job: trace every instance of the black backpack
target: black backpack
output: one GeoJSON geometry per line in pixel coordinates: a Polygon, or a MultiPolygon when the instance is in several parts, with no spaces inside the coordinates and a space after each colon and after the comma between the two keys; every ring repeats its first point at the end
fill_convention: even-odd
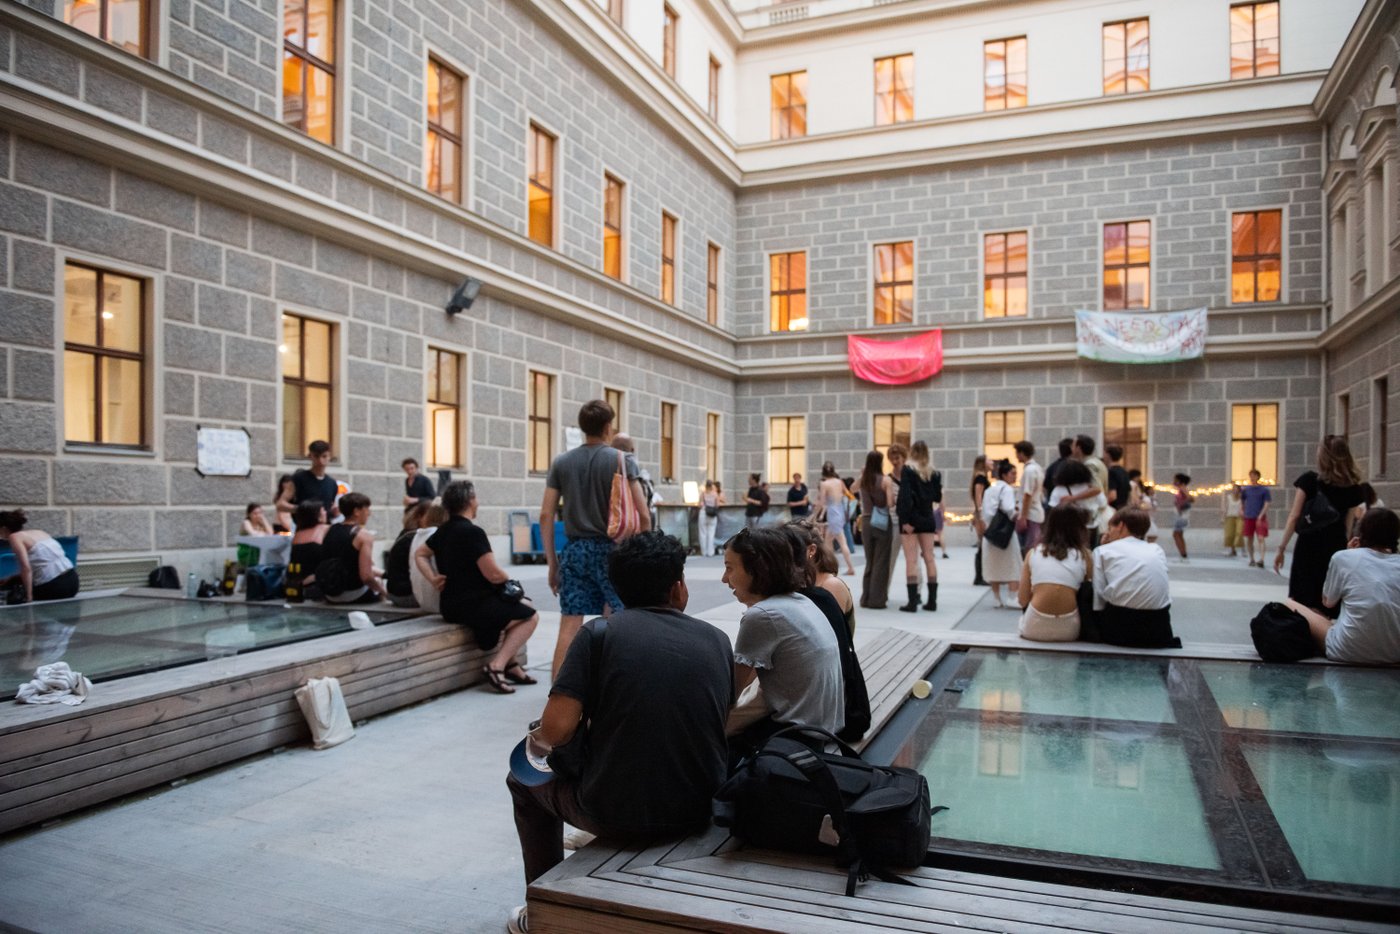
{"type": "Polygon", "coordinates": [[[174,566],[164,565],[152,570],[148,576],[148,587],[160,589],[172,589],[179,590],[181,586],[180,578],[178,572],[174,566]]]}
{"type": "Polygon", "coordinates": [[[871,873],[886,881],[903,882],[888,870],[915,867],[923,862],[930,844],[930,815],[946,808],[931,808],[928,785],[923,775],[909,768],[872,765],[830,733],[815,728],[790,727],[770,737],[758,751],[740,762],[733,774],[716,793],[713,804],[714,823],[754,846],[810,853],[835,854],[837,865],[848,870],[845,895],[854,896],[857,880],[871,873]],[[834,754],[822,751],[829,743],[840,750],[834,754]]]}
{"type": "Polygon", "coordinates": [[[1263,607],[1250,623],[1251,636],[1257,652],[1265,662],[1278,662],[1291,663],[1320,655],[1307,621],[1301,614],[1284,604],[1271,601],[1263,607]]]}
{"type": "Polygon", "coordinates": [[[1326,495],[1319,488],[1316,493],[1306,500],[1297,524],[1297,531],[1299,535],[1312,534],[1332,526],[1341,519],[1341,515],[1326,495]]]}

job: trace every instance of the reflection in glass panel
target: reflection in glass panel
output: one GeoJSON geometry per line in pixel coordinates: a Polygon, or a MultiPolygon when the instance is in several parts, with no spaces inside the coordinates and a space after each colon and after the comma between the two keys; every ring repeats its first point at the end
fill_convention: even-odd
{"type": "Polygon", "coordinates": [[[64,22],[90,35],[102,38],[102,26],[99,0],[65,0],[63,11],[64,22]]]}
{"type": "Polygon", "coordinates": [[[299,129],[304,129],[305,105],[305,67],[301,59],[289,52],[284,52],[282,79],[283,109],[282,114],[284,123],[299,129]]]}
{"type": "Polygon", "coordinates": [[[327,64],[335,64],[334,40],[334,22],[335,0],[307,0],[306,39],[304,46],[305,50],[327,64]]]}
{"type": "Polygon", "coordinates": [[[104,272],[102,278],[101,343],[102,347],[137,353],[142,351],[142,327],[144,311],[142,307],[142,280],[104,272]]]}
{"type": "Polygon", "coordinates": [[[284,17],[283,30],[284,40],[298,46],[305,47],[305,30],[306,0],[283,0],[283,9],[284,17]]]}
{"type": "Polygon", "coordinates": [[[460,463],[457,451],[458,427],[458,412],[456,408],[448,407],[437,407],[431,410],[432,424],[432,432],[430,458],[432,464],[442,466],[454,466],[460,463]]]}
{"type": "Polygon", "coordinates": [[[316,440],[329,440],[332,435],[331,393],[328,388],[309,386],[305,388],[305,427],[307,434],[307,443],[316,440]]]}
{"type": "Polygon", "coordinates": [[[298,378],[302,375],[301,366],[301,357],[302,353],[300,319],[294,316],[284,315],[282,319],[283,342],[279,348],[281,357],[283,376],[288,377],[298,378]]]}
{"type": "Polygon", "coordinates": [[[334,105],[333,90],[333,79],[329,73],[319,68],[307,68],[306,109],[306,122],[305,131],[312,138],[328,144],[333,143],[334,125],[333,109],[334,105]]]}
{"type": "Polygon", "coordinates": [[[142,365],[139,361],[108,357],[101,360],[102,384],[102,436],[99,440],[104,443],[137,446],[142,442],[142,365]]]}
{"type": "Polygon", "coordinates": [[[97,346],[97,271],[67,263],[64,270],[64,292],[65,308],[64,339],[69,343],[97,346]]]}
{"type": "Polygon", "coordinates": [[[282,415],[283,443],[283,452],[286,457],[293,458],[302,456],[304,452],[302,439],[306,437],[302,414],[302,387],[296,384],[284,383],[283,390],[283,410],[282,415]]]}
{"type": "Polygon", "coordinates": [[[70,351],[64,353],[64,405],[65,415],[64,438],[69,441],[93,443],[98,440],[96,433],[96,358],[90,354],[70,351]]]}
{"type": "Polygon", "coordinates": [[[304,378],[313,382],[327,383],[331,382],[332,366],[331,324],[309,319],[302,319],[304,344],[303,355],[304,378]]]}
{"type": "Polygon", "coordinates": [[[144,0],[107,0],[108,21],[106,38],[108,42],[131,53],[139,55],[144,54],[144,46],[145,4],[144,0]]]}
{"type": "Polygon", "coordinates": [[[438,91],[439,96],[437,121],[444,131],[459,137],[462,131],[461,122],[461,101],[462,79],[457,75],[439,64],[436,69],[439,84],[438,91]]]}

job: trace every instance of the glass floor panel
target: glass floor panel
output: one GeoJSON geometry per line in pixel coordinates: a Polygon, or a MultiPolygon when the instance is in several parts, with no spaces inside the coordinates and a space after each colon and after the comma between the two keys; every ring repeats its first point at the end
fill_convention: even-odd
{"type": "Polygon", "coordinates": [[[1045,715],[1067,715],[1165,723],[1173,722],[1173,715],[1165,684],[1165,669],[1160,660],[1026,652],[980,656],[970,686],[960,692],[959,706],[984,710],[1000,710],[1045,715]]]}
{"type": "MultiPolygon", "coordinates": [[[[95,682],[291,643],[350,630],[348,611],[365,607],[290,606],[125,596],[112,596],[0,608],[0,698],[13,698],[19,685],[30,680],[37,667],[62,660],[95,682]]],[[[412,612],[371,609],[366,612],[376,624],[412,616],[412,612]]]]}
{"type": "Polygon", "coordinates": [[[1400,705],[1396,697],[1397,674],[1387,670],[1308,665],[1276,665],[1202,661],[1199,666],[1227,724],[1233,728],[1305,733],[1400,739],[1400,705]]]}

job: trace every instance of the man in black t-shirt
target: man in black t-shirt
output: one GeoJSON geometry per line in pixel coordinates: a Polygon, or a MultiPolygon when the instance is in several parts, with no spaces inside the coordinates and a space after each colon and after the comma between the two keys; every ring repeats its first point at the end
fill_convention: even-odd
{"type": "Polygon", "coordinates": [[[745,508],[746,526],[750,528],[756,527],[770,504],[770,495],[761,483],[761,476],[756,473],[748,475],[750,486],[745,497],[746,509],[745,508]]]}
{"type": "Polygon", "coordinates": [[[1129,505],[1131,496],[1131,483],[1126,469],[1122,466],[1123,448],[1116,444],[1110,444],[1105,447],[1105,454],[1107,458],[1109,490],[1107,492],[1110,507],[1115,510],[1125,508],[1129,505]]]}
{"type": "Polygon", "coordinates": [[[797,519],[810,515],[811,507],[808,487],[803,482],[801,473],[793,473],[792,484],[787,493],[786,500],[792,518],[797,519]]]}
{"type": "MultiPolygon", "coordinates": [[[[613,587],[628,609],[612,614],[602,635],[593,635],[598,619],[585,626],[572,642],[533,738],[549,748],[569,741],[580,727],[588,729],[588,759],[577,782],[557,776],[543,784],[527,785],[513,773],[507,777],[528,885],[563,860],[563,822],[631,846],[682,837],[708,825],[712,796],[726,776],[725,719],[734,699],[734,669],[731,642],[720,629],[683,613],[689,598],[684,576],[685,550],[675,538],[654,530],[628,538],[609,554],[608,571],[613,587]]],[[[517,908],[508,930],[524,930],[523,908],[517,908]]]]}
{"type": "Polygon", "coordinates": [[[336,501],[339,484],[325,472],[331,458],[330,444],[322,440],[315,440],[308,447],[310,469],[299,469],[293,475],[290,497],[278,500],[289,512],[297,504],[312,500],[325,504],[328,518],[334,519],[340,515],[336,501]]]}
{"type": "Polygon", "coordinates": [[[1072,459],[1073,449],[1073,438],[1063,438],[1058,443],[1058,458],[1045,468],[1043,489],[1045,502],[1048,507],[1050,495],[1056,483],[1056,476],[1063,464],[1072,459]]]}
{"type": "Polygon", "coordinates": [[[402,461],[401,466],[405,473],[405,494],[403,498],[403,505],[406,512],[414,506],[421,503],[430,504],[435,497],[435,493],[431,481],[423,474],[419,472],[419,465],[415,458],[409,457],[402,461]]]}

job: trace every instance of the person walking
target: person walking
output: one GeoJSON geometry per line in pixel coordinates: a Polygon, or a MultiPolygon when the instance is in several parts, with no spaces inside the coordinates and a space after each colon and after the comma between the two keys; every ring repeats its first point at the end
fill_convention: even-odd
{"type": "Polygon", "coordinates": [[[1223,553],[1229,557],[1238,557],[1240,547],[1244,546],[1241,532],[1242,518],[1241,513],[1242,505],[1241,484],[1235,483],[1222,496],[1222,548],[1229,549],[1223,553]]]}
{"type": "Polygon", "coordinates": [[[714,480],[707,479],[701,498],[701,507],[698,523],[700,538],[700,556],[709,557],[715,554],[715,537],[719,514],[719,507],[725,504],[724,497],[714,480]]]}
{"type": "Polygon", "coordinates": [[[1347,546],[1347,533],[1358,514],[1363,511],[1364,494],[1361,485],[1361,475],[1353,459],[1347,439],[1338,435],[1327,435],[1319,445],[1317,453],[1317,469],[1305,472],[1293,484],[1297,490],[1273,564],[1276,572],[1281,572],[1288,545],[1295,532],[1299,533],[1289,578],[1289,599],[1336,619],[1336,609],[1325,607],[1323,600],[1323,587],[1331,557],[1347,546]],[[1299,525],[1306,506],[1317,497],[1322,497],[1337,515],[1334,520],[1320,528],[1300,532],[1299,525]]]}
{"type": "Polygon", "coordinates": [[[866,558],[859,606],[880,610],[887,607],[890,568],[895,531],[892,509],[895,503],[894,482],[882,472],[884,457],[878,450],[868,452],[858,485],[861,500],[862,544],[866,558]]]}
{"type": "Polygon", "coordinates": [[[794,519],[804,518],[811,514],[812,505],[808,486],[803,481],[802,473],[793,473],[792,482],[786,494],[786,502],[789,509],[790,516],[794,519]]]}
{"type": "Polygon", "coordinates": [[[846,504],[847,490],[831,461],[826,461],[822,466],[822,479],[819,487],[820,507],[826,520],[823,535],[826,543],[830,548],[834,539],[837,542],[846,565],[846,576],[855,576],[855,571],[851,551],[845,535],[847,516],[846,504]]]}
{"type": "Polygon", "coordinates": [[[892,539],[889,578],[886,584],[886,592],[892,583],[896,556],[893,550],[894,545],[901,543],[901,533],[898,520],[897,505],[903,469],[907,462],[909,451],[903,444],[896,442],[889,445],[885,452],[885,458],[890,464],[890,471],[887,475],[891,481],[894,498],[891,502],[892,526],[892,539]]]}
{"type": "Polygon", "coordinates": [[[912,445],[909,462],[903,466],[897,501],[897,511],[900,525],[909,602],[899,608],[906,613],[919,610],[919,559],[923,560],[928,582],[928,599],[923,608],[929,610],[937,610],[937,570],[933,551],[935,526],[933,510],[942,499],[942,476],[933,469],[927,446],[922,440],[912,445]]]}
{"type": "Polygon", "coordinates": [[[1261,472],[1252,468],[1248,473],[1248,484],[1240,488],[1242,524],[1241,531],[1250,567],[1263,567],[1264,544],[1268,534],[1268,525],[1267,514],[1272,498],[1271,489],[1261,483],[1261,472]],[[1255,552],[1256,537],[1258,540],[1259,556],[1256,561],[1255,552]]]}
{"type": "Polygon", "coordinates": [[[1016,522],[1016,530],[1023,556],[1038,544],[1041,534],[1041,526],[1044,520],[1044,471],[1035,459],[1035,445],[1027,440],[1020,440],[1013,447],[1017,461],[1021,464],[1020,495],[1019,513],[1016,522]]]}
{"type": "Polygon", "coordinates": [[[747,528],[756,528],[767,511],[770,501],[770,496],[761,481],[761,475],[757,473],[751,473],[748,478],[750,486],[745,496],[745,523],[747,528]]]}
{"type": "Polygon", "coordinates": [[[1174,520],[1172,537],[1182,564],[1190,563],[1184,533],[1190,523],[1190,514],[1195,498],[1188,489],[1191,479],[1189,475],[1182,473],[1176,473],[1173,479],[1174,495],[1173,493],[1174,520]]]}
{"type": "Polygon", "coordinates": [[[983,574],[983,537],[987,526],[982,518],[982,509],[985,492],[989,486],[987,459],[986,454],[978,454],[975,459],[969,487],[969,494],[973,507],[971,522],[975,537],[974,586],[987,586],[983,574]]]}
{"type": "MultiPolygon", "coordinates": [[[[991,587],[995,605],[1000,608],[1015,606],[1002,601],[1001,585],[1006,584],[1013,595],[1017,591],[1021,575],[1022,558],[1019,544],[1014,534],[1005,547],[998,547],[993,541],[984,539],[983,572],[991,587]]],[[[999,511],[1014,523],[1016,517],[1017,497],[1017,468],[1007,460],[999,460],[994,467],[995,479],[984,496],[982,515],[988,527],[999,511]]]]}

